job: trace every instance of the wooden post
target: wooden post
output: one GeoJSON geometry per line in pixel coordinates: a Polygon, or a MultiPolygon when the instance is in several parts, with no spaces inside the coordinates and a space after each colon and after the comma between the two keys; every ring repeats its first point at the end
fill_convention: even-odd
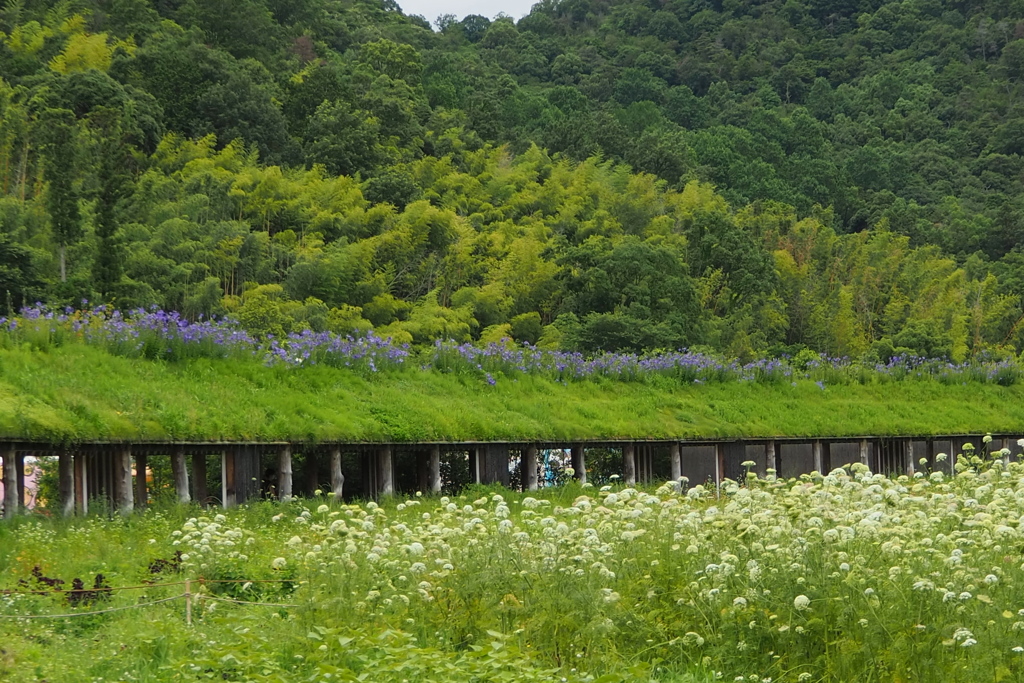
{"type": "Polygon", "coordinates": [[[145,508],[148,503],[148,494],[147,479],[148,459],[147,454],[141,453],[135,456],[136,467],[135,486],[135,506],[141,508],[145,508]]]}
{"type": "Polygon", "coordinates": [[[88,497],[89,493],[88,486],[87,457],[84,452],[79,451],[74,454],[74,489],[75,505],[77,514],[82,515],[88,514],[88,497]]]}
{"type": "Polygon", "coordinates": [[[671,477],[674,482],[678,483],[682,476],[681,464],[681,446],[679,442],[672,442],[669,449],[671,473],[671,477]]]}
{"type": "Polygon", "coordinates": [[[441,493],[442,486],[440,470],[440,445],[432,446],[429,454],[428,473],[429,493],[437,495],[441,493]]]}
{"type": "Polygon", "coordinates": [[[13,518],[19,510],[18,481],[16,463],[16,452],[13,445],[6,445],[2,453],[3,463],[4,505],[4,517],[8,519],[13,518]]]}
{"type": "Polygon", "coordinates": [[[860,442],[860,463],[870,468],[870,458],[869,441],[866,439],[862,439],[860,442]]]}
{"type": "Polygon", "coordinates": [[[471,483],[477,484],[481,483],[482,468],[481,463],[481,449],[478,447],[469,450],[468,454],[470,475],[471,483]]]}
{"type": "Polygon", "coordinates": [[[820,440],[814,440],[812,445],[813,463],[814,470],[819,473],[822,473],[823,468],[822,445],[820,440]]]}
{"type": "Polygon", "coordinates": [[[625,485],[632,486],[636,484],[636,467],[635,444],[628,443],[623,446],[623,477],[625,485]]]}
{"type": "Polygon", "coordinates": [[[1008,466],[1010,462],[1010,457],[1009,450],[1011,447],[1011,443],[1009,438],[1005,437],[1001,439],[1001,450],[1005,450],[1005,453],[1002,457],[1002,459],[1004,466],[1008,466]]]}
{"type": "Polygon", "coordinates": [[[59,494],[62,516],[69,517],[73,515],[75,510],[75,494],[74,455],[70,452],[66,450],[62,450],[58,455],[58,464],[59,494]]]}
{"type": "Polygon", "coordinates": [[[340,446],[332,446],[330,453],[331,486],[337,501],[342,500],[345,478],[342,469],[342,452],[340,446]]]}
{"type": "Polygon", "coordinates": [[[392,447],[383,447],[378,452],[378,463],[380,475],[380,481],[381,495],[388,496],[394,494],[393,468],[392,447]]]}
{"type": "Polygon", "coordinates": [[[312,495],[318,490],[320,490],[319,481],[319,454],[314,450],[311,449],[303,453],[304,457],[305,490],[312,495]]]}
{"type": "Polygon", "coordinates": [[[222,465],[221,469],[222,479],[222,507],[227,508],[234,507],[237,503],[235,468],[236,454],[234,448],[227,448],[222,453],[222,465]]]}
{"type": "Polygon", "coordinates": [[[134,510],[134,492],[132,478],[132,465],[131,450],[128,445],[116,447],[112,457],[114,499],[114,506],[121,515],[128,515],[134,510]]]}
{"type": "Polygon", "coordinates": [[[189,491],[188,478],[188,473],[185,460],[185,453],[183,447],[175,447],[171,455],[171,467],[178,504],[188,504],[191,500],[189,491]]]}
{"type": "Polygon", "coordinates": [[[415,456],[417,471],[417,491],[421,493],[428,493],[430,489],[430,465],[429,460],[430,456],[430,452],[416,451],[415,456]]]}
{"type": "Polygon", "coordinates": [[[724,477],[725,444],[720,442],[715,444],[715,478],[716,492],[720,492],[722,481],[724,477]]]}
{"type": "Polygon", "coordinates": [[[765,448],[766,464],[766,469],[778,471],[777,470],[776,442],[772,440],[766,442],[765,448]]]}
{"type": "Polygon", "coordinates": [[[24,511],[26,508],[25,459],[25,453],[16,453],[15,458],[16,475],[17,479],[18,507],[19,511],[24,511]]]}
{"type": "Polygon", "coordinates": [[[535,492],[538,488],[538,481],[537,470],[538,448],[534,445],[529,445],[524,452],[522,468],[523,472],[523,480],[526,490],[535,492]]]}
{"type": "Polygon", "coordinates": [[[278,499],[283,502],[290,500],[292,498],[293,488],[292,456],[291,445],[280,447],[278,454],[278,499]]]}
{"type": "Polygon", "coordinates": [[[582,484],[587,482],[586,470],[585,451],[583,445],[578,445],[571,448],[571,464],[574,470],[574,477],[582,484]]]}
{"type": "Polygon", "coordinates": [[[906,463],[905,470],[907,475],[913,477],[915,470],[915,464],[914,442],[912,438],[906,441],[906,463]]]}
{"type": "Polygon", "coordinates": [[[191,459],[192,469],[192,476],[194,495],[195,500],[203,507],[207,507],[208,501],[207,456],[204,452],[200,454],[193,454],[191,459]]]}

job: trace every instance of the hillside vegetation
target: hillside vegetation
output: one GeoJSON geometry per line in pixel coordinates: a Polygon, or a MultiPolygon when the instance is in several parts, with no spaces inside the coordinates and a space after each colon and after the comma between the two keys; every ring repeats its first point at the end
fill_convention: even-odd
{"type": "Polygon", "coordinates": [[[811,350],[882,361],[900,353],[949,359],[1017,355],[1024,346],[1022,235],[1024,8],[1011,3],[869,2],[856,4],[567,1],[539,3],[523,20],[440,17],[435,25],[374,0],[8,0],[0,17],[0,313],[39,301],[62,305],[107,302],[123,309],[154,305],[194,318],[230,314],[259,337],[307,329],[357,335],[372,329],[399,342],[490,341],[506,338],[584,352],[704,347],[741,359],[811,350]]]}

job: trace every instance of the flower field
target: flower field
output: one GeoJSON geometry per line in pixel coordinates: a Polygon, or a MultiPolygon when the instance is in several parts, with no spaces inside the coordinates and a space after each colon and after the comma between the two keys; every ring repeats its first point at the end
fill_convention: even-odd
{"type": "Polygon", "coordinates": [[[785,481],[770,477],[727,483],[721,491],[665,485],[652,490],[567,486],[529,495],[479,487],[447,498],[413,497],[345,506],[328,497],[279,505],[264,503],[225,512],[170,508],[123,520],[90,519],[68,523],[28,518],[0,528],[0,600],[0,678],[6,681],[575,681],[1014,681],[1024,679],[1024,464],[969,451],[952,477],[934,471],[891,480],[856,467],[785,481]],[[125,610],[53,620],[23,617],[118,609],[125,610]],[[197,595],[188,626],[183,587],[186,578],[197,595]]]}

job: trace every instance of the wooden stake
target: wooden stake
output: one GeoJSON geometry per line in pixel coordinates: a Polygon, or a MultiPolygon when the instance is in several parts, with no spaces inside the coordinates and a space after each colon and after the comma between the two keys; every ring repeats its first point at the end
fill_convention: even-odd
{"type": "Polygon", "coordinates": [[[87,457],[84,452],[76,452],[74,456],[74,492],[76,511],[79,515],[84,515],[88,514],[88,484],[87,457]]]}
{"type": "Polygon", "coordinates": [[[585,451],[583,445],[576,445],[571,450],[571,461],[574,472],[574,477],[582,484],[587,482],[586,468],[585,451]]]}
{"type": "Polygon", "coordinates": [[[186,602],[186,622],[187,626],[192,626],[192,604],[191,581],[190,579],[185,579],[185,592],[184,594],[186,602]]]}
{"type": "Polygon", "coordinates": [[[522,468],[524,474],[523,479],[526,490],[535,492],[538,488],[538,448],[534,445],[530,445],[525,449],[524,454],[522,468]]]}
{"type": "Polygon", "coordinates": [[[776,470],[777,475],[777,466],[776,443],[775,441],[768,441],[765,446],[766,464],[766,469],[776,470]]]}

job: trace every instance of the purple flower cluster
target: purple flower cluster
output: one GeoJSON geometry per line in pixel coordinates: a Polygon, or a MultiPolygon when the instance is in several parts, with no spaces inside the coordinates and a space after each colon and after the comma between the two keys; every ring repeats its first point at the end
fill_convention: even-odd
{"type": "Polygon", "coordinates": [[[39,345],[57,345],[73,340],[103,347],[117,355],[169,360],[193,358],[260,358],[269,365],[280,364],[290,366],[325,364],[375,372],[403,364],[409,355],[409,350],[371,333],[365,337],[351,338],[325,332],[317,333],[308,330],[279,339],[260,341],[231,319],[188,320],[178,313],[152,309],[138,309],[125,313],[103,306],[77,311],[69,309],[58,311],[37,305],[23,310],[20,317],[7,320],[0,317],[0,331],[15,332],[24,340],[39,345]]]}
{"type": "MultiPolygon", "coordinates": [[[[927,377],[947,384],[990,383],[1007,386],[1019,381],[1024,372],[1016,361],[984,358],[961,364],[912,356],[897,356],[884,363],[853,362],[848,359],[814,356],[802,359],[762,359],[744,363],[690,350],[644,354],[626,353],[604,353],[591,357],[575,352],[545,350],[529,345],[515,345],[508,341],[481,346],[442,341],[418,352],[422,367],[438,371],[476,374],[492,386],[499,376],[536,375],[562,382],[602,378],[630,381],[643,381],[661,377],[676,383],[691,384],[749,382],[764,384],[793,383],[797,378],[815,381],[820,388],[840,384],[880,382],[927,377]]],[[[287,366],[326,365],[373,373],[405,366],[414,351],[372,333],[357,338],[307,330],[278,338],[257,339],[232,319],[189,320],[178,313],[152,309],[138,309],[125,313],[103,306],[80,310],[66,309],[59,311],[37,304],[11,319],[0,318],[0,343],[4,337],[44,348],[74,341],[101,346],[118,355],[169,360],[193,358],[257,358],[269,365],[287,366]]]]}

